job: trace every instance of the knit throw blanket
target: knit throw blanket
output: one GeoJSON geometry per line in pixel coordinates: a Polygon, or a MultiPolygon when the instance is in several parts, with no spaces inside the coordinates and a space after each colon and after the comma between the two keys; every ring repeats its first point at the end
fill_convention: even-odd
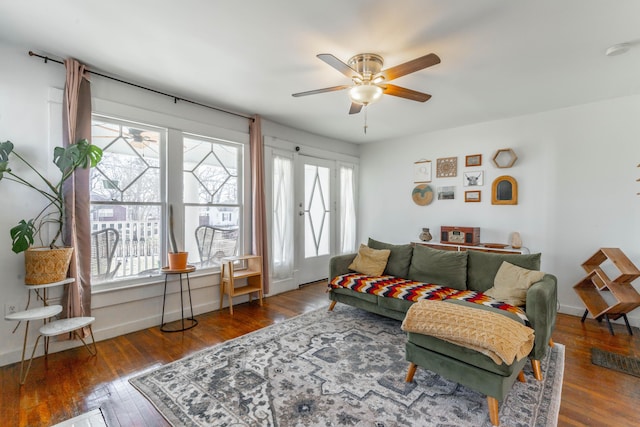
{"type": "Polygon", "coordinates": [[[329,288],[335,289],[342,288],[383,297],[401,299],[414,302],[422,300],[458,300],[470,302],[504,310],[514,314],[521,318],[524,322],[528,322],[525,312],[520,308],[492,298],[480,292],[469,290],[459,290],[439,285],[419,282],[387,275],[381,276],[370,276],[359,273],[350,273],[334,277],[329,284],[329,288]]]}
{"type": "Polygon", "coordinates": [[[529,354],[533,347],[534,341],[534,330],[506,316],[497,313],[440,301],[422,300],[412,305],[408,311],[402,326],[403,331],[432,336],[454,344],[472,349],[488,356],[498,365],[505,363],[509,365],[529,354]]]}

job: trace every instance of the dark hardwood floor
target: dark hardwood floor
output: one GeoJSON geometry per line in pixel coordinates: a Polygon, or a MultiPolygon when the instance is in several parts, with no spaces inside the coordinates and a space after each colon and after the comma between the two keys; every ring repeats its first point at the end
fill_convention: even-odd
{"type": "MultiPolygon", "coordinates": [[[[19,363],[0,368],[0,406],[1,426],[49,426],[99,407],[103,409],[111,425],[132,426],[163,426],[167,424],[148,401],[127,382],[129,378],[141,372],[181,358],[201,349],[315,309],[329,306],[324,283],[320,282],[266,299],[262,308],[256,302],[234,306],[234,316],[230,316],[227,309],[197,316],[200,325],[190,330],[179,333],[163,333],[156,327],[99,342],[97,357],[91,357],[83,347],[49,355],[48,359],[40,358],[35,360],[26,383],[22,388],[18,384],[19,363]]],[[[640,357],[640,332],[635,328],[636,335],[629,337],[624,326],[614,325],[615,336],[610,335],[605,325],[589,319],[583,325],[577,316],[559,315],[553,341],[566,345],[564,381],[559,420],[561,426],[640,426],[640,378],[592,365],[590,361],[590,348],[595,347],[640,357]]]]}

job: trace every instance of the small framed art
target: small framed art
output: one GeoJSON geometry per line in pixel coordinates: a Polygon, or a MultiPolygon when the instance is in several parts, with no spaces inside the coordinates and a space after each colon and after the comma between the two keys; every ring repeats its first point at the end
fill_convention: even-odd
{"type": "Polygon", "coordinates": [[[472,186],[480,186],[484,185],[483,179],[484,175],[483,171],[477,171],[473,172],[463,172],[463,186],[467,187],[472,186]]]}
{"type": "Polygon", "coordinates": [[[472,190],[470,191],[465,191],[465,202],[480,202],[481,200],[481,191],[477,190],[472,190]]]}
{"type": "Polygon", "coordinates": [[[421,160],[414,163],[414,183],[426,183],[431,182],[432,178],[432,170],[431,161],[427,160],[421,160]]]}
{"type": "Polygon", "coordinates": [[[465,157],[465,166],[468,167],[481,166],[482,164],[482,155],[480,154],[475,154],[473,155],[469,155],[465,157]]]}
{"type": "Polygon", "coordinates": [[[449,157],[447,158],[441,158],[437,159],[437,164],[436,177],[438,178],[457,177],[457,157],[449,157]]]}
{"type": "Polygon", "coordinates": [[[438,187],[438,200],[451,200],[455,199],[455,186],[445,186],[441,187],[438,187]]]}

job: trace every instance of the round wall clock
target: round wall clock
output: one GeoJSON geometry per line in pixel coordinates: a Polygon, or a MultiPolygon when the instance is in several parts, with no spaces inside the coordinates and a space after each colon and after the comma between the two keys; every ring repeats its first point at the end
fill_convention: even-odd
{"type": "Polygon", "coordinates": [[[430,204],[433,200],[434,196],[433,189],[427,184],[420,184],[415,187],[412,192],[412,198],[415,203],[420,206],[424,206],[430,204]]]}

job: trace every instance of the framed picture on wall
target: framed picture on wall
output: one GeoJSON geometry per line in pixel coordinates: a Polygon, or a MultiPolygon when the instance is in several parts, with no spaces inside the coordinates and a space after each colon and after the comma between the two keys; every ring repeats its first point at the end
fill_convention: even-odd
{"type": "Polygon", "coordinates": [[[482,164],[482,154],[476,154],[472,155],[469,155],[465,157],[465,166],[468,167],[481,166],[482,164]]]}
{"type": "Polygon", "coordinates": [[[467,187],[472,186],[480,186],[484,185],[483,179],[484,175],[483,171],[476,171],[472,172],[468,171],[463,173],[463,186],[467,187]]]}
{"type": "Polygon", "coordinates": [[[480,202],[481,200],[481,191],[477,190],[472,190],[470,191],[465,191],[465,202],[480,202]]]}
{"type": "Polygon", "coordinates": [[[455,199],[455,186],[445,186],[441,187],[438,187],[438,200],[451,200],[455,199]]]}
{"type": "Polygon", "coordinates": [[[437,159],[437,164],[436,177],[438,178],[457,177],[457,157],[449,157],[447,158],[441,158],[437,159]]]}
{"type": "Polygon", "coordinates": [[[414,163],[414,183],[427,183],[432,181],[432,166],[430,160],[420,160],[414,163]]]}

